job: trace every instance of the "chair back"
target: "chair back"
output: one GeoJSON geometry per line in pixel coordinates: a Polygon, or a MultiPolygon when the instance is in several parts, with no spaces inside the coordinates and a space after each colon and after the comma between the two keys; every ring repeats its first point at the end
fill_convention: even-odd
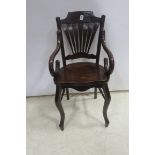
{"type": "Polygon", "coordinates": [[[60,19],[60,17],[58,17],[56,18],[58,30],[61,31],[61,43],[62,41],[61,49],[64,66],[66,64],[66,60],[81,58],[98,59],[99,59],[101,43],[100,42],[100,30],[103,29],[104,25],[105,16],[104,15],[100,18],[95,16],[94,15],[92,11],[78,11],[74,12],[69,12],[66,18],[64,19],[60,19]],[[94,54],[89,54],[90,48],[92,44],[94,37],[98,28],[100,28],[99,33],[98,41],[97,52],[94,56],[94,54]],[[63,42],[63,35],[62,31],[65,34],[71,48],[72,53],[66,56],[65,53],[63,42]]]}

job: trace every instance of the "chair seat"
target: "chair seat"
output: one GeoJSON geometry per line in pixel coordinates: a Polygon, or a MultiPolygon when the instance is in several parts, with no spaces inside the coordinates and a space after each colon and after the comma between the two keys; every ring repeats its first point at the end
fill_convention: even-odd
{"type": "Polygon", "coordinates": [[[79,63],[75,63],[69,64],[66,66],[59,69],[58,75],[55,79],[55,83],[57,84],[64,85],[84,85],[97,84],[101,84],[108,81],[108,77],[106,76],[104,68],[100,65],[96,65],[96,63],[85,62],[81,62],[79,63]]]}

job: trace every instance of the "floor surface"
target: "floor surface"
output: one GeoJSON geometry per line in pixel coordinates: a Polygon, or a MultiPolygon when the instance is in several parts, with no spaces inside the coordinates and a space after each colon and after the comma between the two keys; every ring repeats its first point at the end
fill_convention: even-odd
{"type": "Polygon", "coordinates": [[[128,96],[128,92],[114,92],[110,94],[112,98],[109,108],[108,113],[110,124],[108,128],[104,128],[104,120],[102,115],[102,111],[104,100],[99,93],[97,99],[93,99],[93,95],[91,94],[79,95],[75,94],[70,96],[70,100],[67,100],[65,95],[62,102],[66,116],[65,125],[64,131],[61,131],[58,126],[59,122],[59,114],[56,108],[54,101],[54,96],[33,97],[27,98],[27,155],[128,155],[128,96]]]}

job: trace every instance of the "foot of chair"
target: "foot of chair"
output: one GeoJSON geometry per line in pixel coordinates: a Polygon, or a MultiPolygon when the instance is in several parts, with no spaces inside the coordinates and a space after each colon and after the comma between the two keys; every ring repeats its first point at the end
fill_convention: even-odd
{"type": "Polygon", "coordinates": [[[105,127],[108,127],[109,126],[109,122],[105,122],[105,127]]]}
{"type": "Polygon", "coordinates": [[[63,132],[64,128],[64,123],[60,124],[59,125],[60,128],[63,132]]]}
{"type": "Polygon", "coordinates": [[[59,126],[61,130],[64,130],[64,126],[65,114],[63,108],[61,104],[61,94],[62,90],[60,86],[59,88],[57,85],[56,89],[55,102],[57,108],[60,114],[60,122],[59,126]]]}
{"type": "Polygon", "coordinates": [[[108,86],[107,84],[104,84],[103,88],[102,88],[104,93],[105,99],[105,100],[103,108],[103,115],[105,122],[105,127],[108,127],[109,123],[109,120],[107,115],[107,111],[111,100],[111,98],[108,86]]]}

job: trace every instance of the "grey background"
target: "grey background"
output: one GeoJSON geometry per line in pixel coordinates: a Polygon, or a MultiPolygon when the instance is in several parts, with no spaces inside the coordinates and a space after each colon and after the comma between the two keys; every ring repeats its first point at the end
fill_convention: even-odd
{"type": "MultiPolygon", "coordinates": [[[[47,95],[55,93],[55,86],[52,78],[49,73],[48,68],[48,60],[50,55],[56,46],[56,24],[55,17],[59,16],[63,18],[67,15],[67,12],[72,11],[81,11],[85,10],[87,11],[92,10],[96,16],[106,15],[105,27],[106,33],[106,38],[107,44],[113,53],[115,58],[115,68],[114,72],[111,77],[109,84],[110,90],[128,90],[129,88],[128,83],[129,85],[129,68],[128,55],[129,51],[128,42],[128,0],[77,0],[27,0],[27,41],[26,66],[27,78],[26,76],[27,84],[26,83],[27,88],[26,95],[29,96],[47,95]]],[[[96,52],[96,42],[94,42],[90,52],[96,52]]],[[[103,64],[103,57],[106,54],[101,54],[100,64],[103,64]]],[[[59,55],[55,58],[61,60],[61,55],[59,55]]],[[[71,50],[66,47],[67,51],[71,50]]]]}

